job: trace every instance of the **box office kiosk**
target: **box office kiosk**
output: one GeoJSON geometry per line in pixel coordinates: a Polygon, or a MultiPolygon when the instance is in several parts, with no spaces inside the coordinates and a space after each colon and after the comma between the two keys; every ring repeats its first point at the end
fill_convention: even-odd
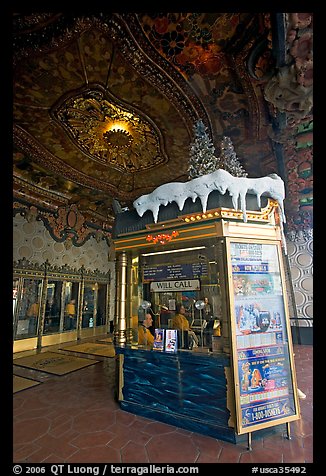
{"type": "Polygon", "coordinates": [[[215,190],[209,195],[205,212],[198,201],[186,200],[181,212],[174,202],[161,207],[156,217],[149,209],[140,217],[134,209],[117,215],[114,233],[114,241],[116,256],[116,302],[114,339],[117,356],[116,394],[121,407],[127,411],[230,442],[236,443],[247,437],[250,450],[252,432],[259,430],[278,431],[285,425],[290,438],[290,422],[300,418],[299,406],[283,266],[284,241],[279,200],[263,195],[260,202],[248,192],[245,197],[245,211],[233,208],[232,196],[215,190]],[[175,331],[173,323],[179,304],[183,304],[190,327],[197,337],[198,344],[194,346],[184,345],[180,331],[175,331]],[[153,316],[153,331],[155,346],[138,345],[137,329],[147,309],[153,316]]]}

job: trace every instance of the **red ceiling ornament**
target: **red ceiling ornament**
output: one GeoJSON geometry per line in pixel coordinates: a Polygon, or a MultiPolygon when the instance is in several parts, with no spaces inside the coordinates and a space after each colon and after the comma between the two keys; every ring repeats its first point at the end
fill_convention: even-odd
{"type": "Polygon", "coordinates": [[[159,234],[155,236],[151,235],[147,235],[146,240],[146,241],[151,242],[152,242],[155,244],[159,243],[160,244],[166,244],[166,243],[171,241],[171,240],[179,235],[179,232],[175,231],[174,231],[170,234],[159,234]]]}

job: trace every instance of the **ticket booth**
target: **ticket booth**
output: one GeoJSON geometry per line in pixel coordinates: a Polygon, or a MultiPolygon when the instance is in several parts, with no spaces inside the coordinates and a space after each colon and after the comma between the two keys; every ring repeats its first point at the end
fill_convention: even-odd
{"type": "Polygon", "coordinates": [[[280,431],[284,425],[290,437],[290,423],[300,418],[283,264],[284,245],[279,203],[268,196],[262,196],[259,207],[255,196],[246,193],[245,221],[243,210],[234,209],[231,196],[214,191],[210,194],[205,212],[197,201],[187,201],[181,211],[172,203],[162,207],[155,223],[149,210],[140,217],[134,209],[118,215],[114,232],[117,284],[114,339],[117,353],[117,395],[121,408],[127,411],[217,438],[235,443],[247,438],[250,449],[252,432],[262,430],[280,431]],[[184,307],[186,317],[198,340],[198,345],[190,347],[178,332],[171,351],[171,336],[173,332],[173,319],[180,304],[184,307]],[[148,309],[153,314],[153,336],[159,335],[164,342],[150,347],[138,344],[137,331],[140,322],[148,309]]]}

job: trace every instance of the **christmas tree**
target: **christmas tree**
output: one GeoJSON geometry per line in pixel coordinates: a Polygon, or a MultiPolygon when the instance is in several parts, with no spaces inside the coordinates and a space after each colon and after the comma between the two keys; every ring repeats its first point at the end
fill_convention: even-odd
{"type": "Polygon", "coordinates": [[[205,126],[200,118],[196,123],[194,127],[194,134],[195,138],[190,147],[190,157],[188,171],[188,175],[189,179],[193,179],[200,176],[213,172],[216,168],[215,163],[217,159],[214,154],[215,150],[214,146],[205,126]]]}
{"type": "Polygon", "coordinates": [[[220,157],[216,159],[215,165],[215,169],[223,169],[227,171],[232,175],[236,177],[247,177],[247,174],[244,169],[240,163],[234,150],[234,147],[230,138],[226,136],[224,136],[221,142],[220,157]]]}
{"type": "Polygon", "coordinates": [[[190,155],[188,171],[188,176],[190,180],[203,175],[211,173],[218,169],[223,169],[227,171],[232,175],[236,177],[246,177],[247,174],[237,158],[231,139],[225,135],[223,138],[221,144],[220,157],[217,158],[214,153],[215,149],[211,139],[203,122],[200,118],[194,126],[194,134],[195,138],[190,147],[190,155]]]}

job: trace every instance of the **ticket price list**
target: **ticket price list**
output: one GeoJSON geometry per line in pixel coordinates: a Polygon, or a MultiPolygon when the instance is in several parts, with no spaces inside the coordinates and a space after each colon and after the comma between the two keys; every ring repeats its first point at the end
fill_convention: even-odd
{"type": "Polygon", "coordinates": [[[171,279],[192,279],[197,278],[203,276],[207,276],[208,272],[207,263],[195,263],[193,264],[180,264],[172,265],[152,266],[148,266],[144,267],[143,274],[144,281],[158,280],[171,279]]]}

